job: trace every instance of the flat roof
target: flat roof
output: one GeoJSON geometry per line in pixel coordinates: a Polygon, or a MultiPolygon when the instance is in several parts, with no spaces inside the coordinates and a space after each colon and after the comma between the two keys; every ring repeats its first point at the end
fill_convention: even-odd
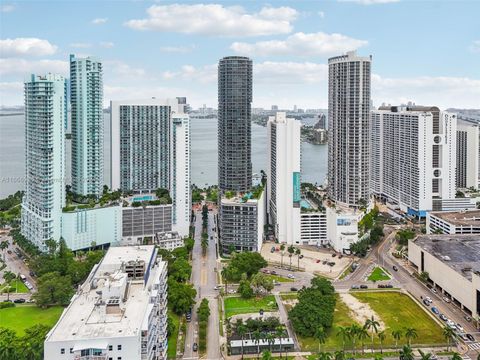
{"type": "Polygon", "coordinates": [[[101,262],[94,268],[85,282],[79,289],[53,329],[49,333],[46,339],[47,342],[65,341],[79,341],[74,345],[81,348],[82,342],[112,338],[138,336],[144,325],[144,320],[151,310],[149,301],[151,292],[157,290],[148,290],[167,265],[164,261],[158,261],[158,265],[154,267],[156,256],[155,246],[123,246],[121,247],[111,247],[101,262]],[[145,265],[145,273],[150,263],[150,271],[146,285],[143,279],[130,279],[124,269],[124,265],[131,261],[143,261],[145,265]]]}
{"type": "Polygon", "coordinates": [[[460,211],[442,212],[431,212],[430,214],[444,221],[456,226],[480,226],[480,210],[473,210],[460,211]]]}
{"type": "Polygon", "coordinates": [[[422,235],[417,237],[413,242],[424,250],[471,281],[472,276],[472,272],[480,272],[480,237],[477,235],[460,235],[422,235]]]}

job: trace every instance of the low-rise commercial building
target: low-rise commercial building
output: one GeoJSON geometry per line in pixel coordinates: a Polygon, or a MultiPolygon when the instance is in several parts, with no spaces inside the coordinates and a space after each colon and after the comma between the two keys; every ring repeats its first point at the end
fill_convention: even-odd
{"type": "Polygon", "coordinates": [[[416,269],[419,273],[426,272],[433,286],[444,295],[451,298],[453,302],[459,306],[474,319],[478,322],[480,314],[480,240],[478,235],[423,235],[409,241],[408,250],[408,258],[410,262],[416,269]]]}
{"type": "Polygon", "coordinates": [[[364,213],[361,211],[337,205],[336,207],[327,207],[326,213],[327,217],[327,239],[332,248],[339,252],[349,251],[351,245],[359,240],[358,223],[363,217],[364,213]]]}
{"type": "Polygon", "coordinates": [[[301,203],[300,224],[300,241],[295,242],[298,244],[318,246],[328,245],[327,232],[327,216],[324,208],[320,209],[314,204],[306,199],[302,199],[301,203]]]}
{"type": "Polygon", "coordinates": [[[426,225],[427,234],[435,233],[452,234],[480,234],[480,210],[469,210],[467,211],[445,212],[430,212],[427,214],[426,225]]]}
{"type": "Polygon", "coordinates": [[[135,360],[146,359],[151,360],[166,359],[167,343],[167,263],[157,258],[157,251],[154,246],[111,247],[101,262],[94,267],[84,284],[79,288],[57,323],[47,335],[44,348],[45,359],[67,360],[96,359],[100,360],[121,359],[135,360]]]}
{"type": "Polygon", "coordinates": [[[155,236],[155,245],[162,249],[168,250],[170,251],[180,247],[184,246],[184,239],[177,233],[179,232],[165,232],[161,233],[157,233],[155,236]]]}

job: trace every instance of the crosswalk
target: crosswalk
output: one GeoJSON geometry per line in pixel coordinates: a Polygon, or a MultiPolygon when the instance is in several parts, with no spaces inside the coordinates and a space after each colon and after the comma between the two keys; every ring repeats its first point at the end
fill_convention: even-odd
{"type": "Polygon", "coordinates": [[[480,344],[479,342],[475,342],[475,343],[468,344],[468,347],[472,350],[480,350],[480,344]]]}

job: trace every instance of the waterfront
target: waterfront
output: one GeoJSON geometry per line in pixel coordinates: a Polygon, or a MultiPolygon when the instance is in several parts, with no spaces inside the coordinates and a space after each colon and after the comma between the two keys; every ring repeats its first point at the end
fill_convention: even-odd
{"type": "MultiPolygon", "coordinates": [[[[18,190],[23,190],[25,172],[24,143],[24,115],[8,115],[0,117],[0,198],[4,198],[18,190]]],[[[200,187],[217,183],[217,119],[201,119],[193,118],[191,122],[192,182],[200,187]]],[[[327,145],[314,145],[303,142],[302,147],[302,182],[323,183],[327,172],[327,145]]],[[[252,164],[254,173],[260,173],[260,169],[266,170],[267,160],[267,128],[252,123],[252,164]]],[[[109,132],[109,114],[105,113],[104,117],[105,123],[105,147],[104,151],[105,161],[105,182],[110,183],[109,132]]],[[[68,182],[70,171],[70,141],[67,139],[67,156],[66,173],[68,182]]]]}

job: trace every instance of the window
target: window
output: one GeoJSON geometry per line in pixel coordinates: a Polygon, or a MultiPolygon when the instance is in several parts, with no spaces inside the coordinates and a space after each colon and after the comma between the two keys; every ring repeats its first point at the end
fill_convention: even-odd
{"type": "Polygon", "coordinates": [[[73,348],[70,348],[69,351],[71,355],[73,352],[73,348]]]}
{"type": "Polygon", "coordinates": [[[112,351],[113,349],[113,345],[109,345],[108,348],[109,351],[112,351]]]}
{"type": "Polygon", "coordinates": [[[117,357],[117,360],[122,360],[122,357],[117,357]]]}
{"type": "Polygon", "coordinates": [[[65,349],[63,348],[61,348],[61,352],[60,350],[61,354],[65,354],[65,349]]]}
{"type": "Polygon", "coordinates": [[[122,345],[118,345],[117,348],[117,350],[122,350],[122,345]]]}

